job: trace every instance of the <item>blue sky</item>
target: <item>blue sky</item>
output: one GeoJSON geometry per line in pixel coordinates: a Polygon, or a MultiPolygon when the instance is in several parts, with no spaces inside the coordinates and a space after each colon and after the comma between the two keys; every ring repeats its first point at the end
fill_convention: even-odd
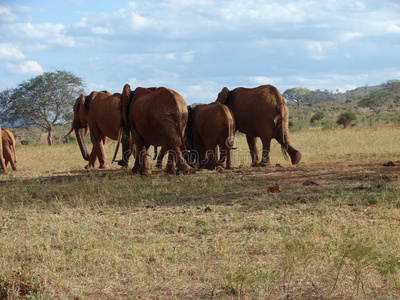
{"type": "Polygon", "coordinates": [[[263,84],[273,84],[283,93],[287,88],[297,87],[346,91],[360,86],[380,84],[390,79],[400,79],[400,3],[396,0],[325,1],[305,0],[300,1],[234,0],[221,1],[211,0],[141,0],[137,1],[49,0],[0,0],[0,90],[14,87],[18,84],[45,71],[67,70],[83,78],[86,84],[86,92],[105,89],[111,92],[121,92],[124,84],[128,83],[133,87],[165,86],[174,89],[182,95],[188,104],[199,102],[208,103],[215,100],[219,91],[225,86],[231,89],[239,86],[254,87],[263,84]]]}

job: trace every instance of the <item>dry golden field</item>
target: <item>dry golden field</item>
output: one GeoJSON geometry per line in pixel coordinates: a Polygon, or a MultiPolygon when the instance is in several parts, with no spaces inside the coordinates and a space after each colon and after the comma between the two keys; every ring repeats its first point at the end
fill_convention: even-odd
{"type": "MultiPolygon", "coordinates": [[[[86,170],[77,145],[21,146],[17,148],[19,171],[0,176],[0,299],[386,299],[400,299],[400,196],[399,192],[400,158],[400,126],[386,126],[304,130],[290,134],[292,143],[304,156],[299,166],[291,166],[284,160],[277,142],[272,141],[271,168],[251,168],[244,136],[238,135],[238,148],[234,154],[235,169],[231,171],[201,171],[188,175],[171,176],[155,170],[152,176],[131,175],[130,171],[114,166],[109,170],[86,170]],[[280,193],[270,193],[268,188],[277,184],[283,189],[280,193]],[[394,162],[394,166],[383,166],[390,161],[394,162]]],[[[106,148],[110,160],[116,143],[108,142],[106,148]]]]}

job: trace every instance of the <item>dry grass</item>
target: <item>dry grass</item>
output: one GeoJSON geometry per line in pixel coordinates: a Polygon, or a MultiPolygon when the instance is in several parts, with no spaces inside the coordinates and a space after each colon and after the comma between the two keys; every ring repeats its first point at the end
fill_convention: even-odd
{"type": "MultiPolygon", "coordinates": [[[[303,152],[304,164],[296,168],[286,164],[275,141],[270,162],[284,164],[284,168],[255,169],[245,166],[232,171],[216,172],[203,171],[189,176],[167,176],[160,174],[146,177],[132,176],[129,171],[117,167],[104,171],[82,171],[85,162],[81,159],[77,144],[52,146],[50,152],[48,146],[18,147],[20,171],[0,177],[0,299],[398,299],[400,295],[399,260],[400,239],[397,226],[400,221],[399,166],[388,168],[372,161],[398,160],[399,128],[391,127],[353,128],[343,130],[298,132],[291,135],[293,145],[303,152]],[[277,194],[268,193],[268,187],[276,183],[282,185],[284,192],[277,194]],[[357,165],[347,163],[327,165],[313,164],[314,162],[363,161],[357,165]]],[[[234,164],[246,164],[244,156],[234,164]]],[[[110,158],[114,147],[107,146],[110,158]]]]}
{"type": "MultiPolygon", "coordinates": [[[[343,129],[339,128],[328,130],[312,129],[291,133],[291,141],[295,148],[302,152],[302,163],[356,161],[375,161],[396,160],[400,159],[400,138],[400,126],[394,125],[386,126],[364,127],[355,127],[343,129]]],[[[82,170],[86,163],[82,158],[77,144],[62,145],[58,144],[51,147],[46,145],[32,146],[19,146],[17,150],[18,156],[18,168],[23,172],[41,172],[82,170]]],[[[238,149],[233,152],[233,161],[236,166],[243,165],[249,165],[251,161],[245,137],[243,134],[237,134],[238,149]]],[[[282,155],[280,146],[274,139],[271,143],[271,164],[288,164],[282,155]]],[[[108,159],[111,160],[116,145],[115,141],[109,140],[105,146],[108,159]]],[[[115,164],[111,166],[114,170],[120,168],[115,164]]],[[[153,154],[154,149],[150,148],[149,153],[153,154]]],[[[257,148],[262,149],[261,141],[257,148]]]]}

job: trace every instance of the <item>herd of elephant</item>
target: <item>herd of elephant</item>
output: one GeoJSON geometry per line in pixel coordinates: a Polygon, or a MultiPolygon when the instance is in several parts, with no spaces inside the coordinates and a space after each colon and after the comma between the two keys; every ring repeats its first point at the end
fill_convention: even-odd
{"type": "Polygon", "coordinates": [[[280,144],[285,158],[289,155],[293,164],[299,164],[302,154],[291,145],[289,138],[289,114],[287,105],[277,88],[271,85],[265,85],[254,88],[245,88],[241,87],[230,90],[224,87],[218,95],[216,101],[209,104],[200,104],[193,107],[187,106],[181,95],[175,91],[164,87],[154,88],[137,87],[133,92],[127,83],[121,93],[111,94],[106,91],[94,91],[88,95],[79,95],[73,108],[74,118],[71,129],[66,137],[74,131],[83,157],[88,163],[85,168],[94,168],[97,159],[103,169],[110,168],[104,149],[104,144],[107,137],[118,141],[113,161],[122,143],[122,158],[117,163],[122,166],[128,166],[131,154],[135,158],[132,173],[151,174],[147,151],[150,146],[154,146],[157,160],[156,167],[161,167],[163,158],[168,152],[168,158],[165,171],[170,174],[190,172],[195,166],[214,170],[218,165],[228,169],[233,169],[231,152],[234,148],[235,131],[245,133],[250,152],[252,166],[269,166],[270,143],[273,138],[280,144]],[[89,155],[84,139],[88,129],[93,147],[89,155]],[[256,142],[257,137],[262,141],[262,154],[260,160],[256,142]],[[157,156],[158,146],[160,150],[157,156]]]}

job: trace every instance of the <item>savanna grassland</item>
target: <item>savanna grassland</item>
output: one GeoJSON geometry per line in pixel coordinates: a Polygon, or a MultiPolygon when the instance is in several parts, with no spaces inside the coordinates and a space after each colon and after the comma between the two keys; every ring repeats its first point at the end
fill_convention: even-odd
{"type": "MultiPolygon", "coordinates": [[[[130,171],[114,165],[110,170],[85,170],[77,144],[33,145],[17,147],[19,171],[0,176],[0,299],[386,299],[400,299],[400,199],[399,186],[400,164],[400,128],[397,124],[362,127],[300,130],[291,134],[292,143],[304,154],[300,166],[291,166],[284,159],[276,142],[272,141],[271,168],[251,168],[245,138],[238,134],[238,148],[234,154],[235,170],[201,171],[188,175],[171,176],[155,170],[152,176],[131,175],[130,171]],[[282,193],[270,193],[268,188],[276,183],[282,187],[282,193]],[[392,160],[395,166],[382,166],[392,160]]],[[[108,158],[112,157],[115,143],[109,142],[106,146],[108,158]]]]}

